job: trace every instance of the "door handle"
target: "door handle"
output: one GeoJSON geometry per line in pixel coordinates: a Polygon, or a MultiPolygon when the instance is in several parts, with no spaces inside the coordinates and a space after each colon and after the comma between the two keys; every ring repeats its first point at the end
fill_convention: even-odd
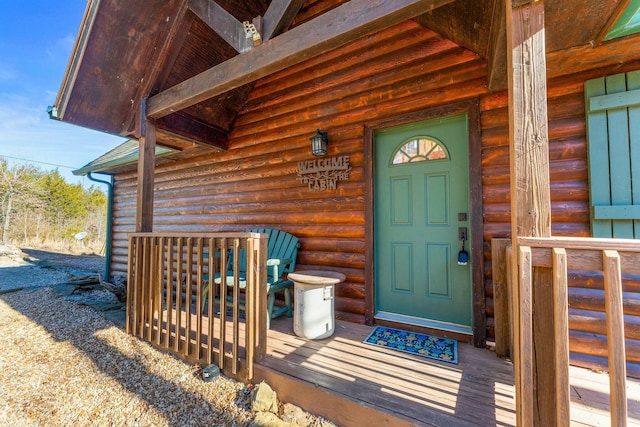
{"type": "Polygon", "coordinates": [[[462,243],[462,247],[458,255],[458,265],[467,265],[469,257],[468,253],[465,249],[465,242],[468,238],[468,231],[467,227],[458,227],[458,238],[462,243]]]}

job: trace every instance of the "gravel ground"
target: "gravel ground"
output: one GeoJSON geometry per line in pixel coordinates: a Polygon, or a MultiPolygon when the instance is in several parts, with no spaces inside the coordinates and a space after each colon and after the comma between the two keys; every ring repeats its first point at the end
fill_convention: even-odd
{"type": "Polygon", "coordinates": [[[18,288],[31,288],[47,286],[68,281],[76,277],[102,272],[104,265],[104,258],[96,255],[71,255],[32,249],[22,249],[8,245],[0,245],[0,291],[18,288]]]}
{"type": "MultiPolygon", "coordinates": [[[[94,256],[75,258],[26,249],[22,251],[0,245],[0,366],[0,425],[25,426],[242,426],[255,425],[256,414],[251,408],[252,387],[221,376],[214,381],[204,383],[197,373],[198,368],[159,351],[146,343],[126,334],[97,311],[74,301],[58,297],[50,285],[66,281],[81,273],[102,271],[102,258],[94,256]]],[[[288,422],[278,425],[333,426],[330,422],[305,413],[294,407],[297,424],[288,422]]],[[[283,419],[294,422],[284,414],[283,419]]]]}

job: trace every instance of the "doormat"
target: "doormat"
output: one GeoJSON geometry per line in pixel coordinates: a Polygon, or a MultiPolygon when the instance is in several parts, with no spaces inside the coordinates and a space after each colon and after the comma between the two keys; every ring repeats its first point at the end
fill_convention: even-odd
{"type": "Polygon", "coordinates": [[[376,326],[363,342],[369,344],[392,349],[415,355],[434,359],[450,363],[458,364],[457,340],[444,338],[381,326],[376,326]]]}

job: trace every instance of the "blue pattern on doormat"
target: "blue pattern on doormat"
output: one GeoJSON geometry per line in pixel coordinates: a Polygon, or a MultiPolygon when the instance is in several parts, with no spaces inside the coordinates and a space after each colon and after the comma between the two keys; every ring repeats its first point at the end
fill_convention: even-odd
{"type": "Polygon", "coordinates": [[[444,338],[381,326],[376,326],[369,335],[363,342],[369,344],[401,351],[407,353],[451,363],[458,364],[457,340],[444,338]]]}

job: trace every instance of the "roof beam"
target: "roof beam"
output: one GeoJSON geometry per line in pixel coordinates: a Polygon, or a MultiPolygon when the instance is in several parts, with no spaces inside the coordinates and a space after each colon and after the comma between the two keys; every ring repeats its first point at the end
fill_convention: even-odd
{"type": "Polygon", "coordinates": [[[222,7],[212,0],[189,0],[189,9],[212,29],[237,51],[242,53],[252,48],[253,44],[247,42],[244,24],[239,21],[222,7]]]}
{"type": "Polygon", "coordinates": [[[203,122],[189,115],[184,110],[157,120],[157,128],[158,132],[167,132],[180,135],[185,138],[221,151],[226,151],[228,148],[228,138],[226,132],[223,130],[203,122]]]}
{"type": "Polygon", "coordinates": [[[281,33],[290,26],[305,0],[272,0],[263,18],[263,39],[268,40],[281,33]]]}
{"type": "Polygon", "coordinates": [[[640,50],[637,49],[640,42],[640,34],[609,41],[601,44],[594,48],[591,44],[579,46],[564,50],[547,53],[547,78],[554,78],[593,69],[628,63],[640,60],[640,50]]]}
{"type": "Polygon", "coordinates": [[[396,0],[392,1],[378,0],[352,0],[252,49],[244,54],[232,58],[150,98],[147,110],[149,117],[160,118],[276,72],[333,49],[364,36],[433,10],[454,0],[396,0]]]}
{"type": "Polygon", "coordinates": [[[507,64],[506,19],[505,2],[499,0],[495,2],[492,18],[492,22],[487,50],[488,76],[488,87],[490,92],[493,92],[508,89],[507,64]]]}

